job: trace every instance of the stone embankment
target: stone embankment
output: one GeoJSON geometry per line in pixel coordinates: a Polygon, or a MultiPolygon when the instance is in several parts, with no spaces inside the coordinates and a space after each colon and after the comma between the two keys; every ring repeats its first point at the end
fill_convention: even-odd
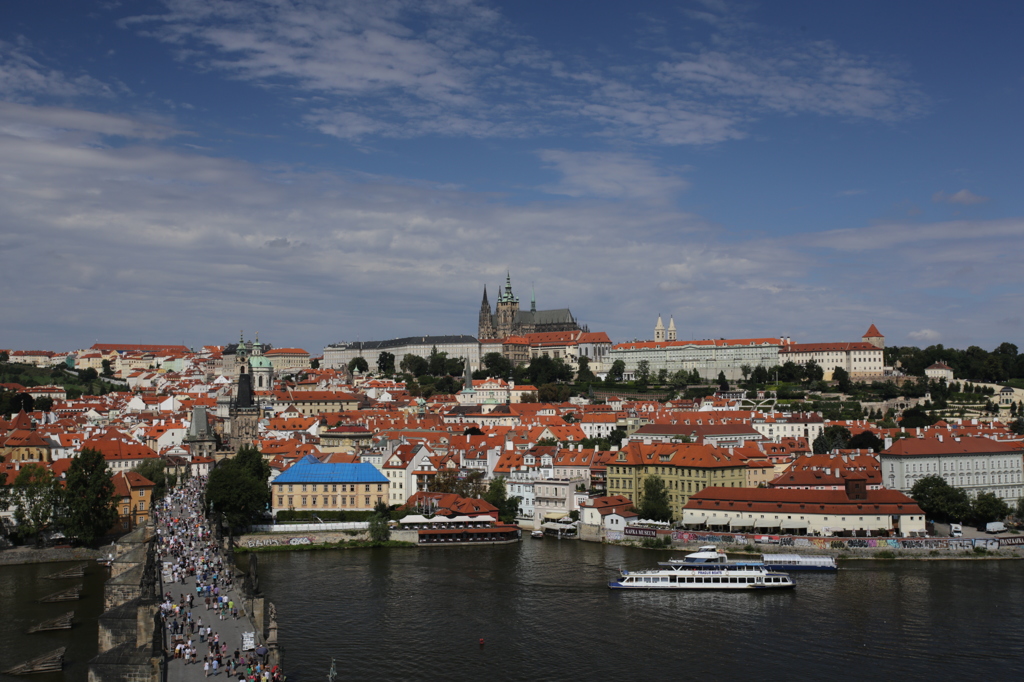
{"type": "Polygon", "coordinates": [[[104,548],[98,550],[86,548],[44,548],[40,549],[25,547],[19,547],[0,551],[0,566],[9,565],[18,565],[73,561],[91,561],[107,556],[112,547],[104,548]]]}

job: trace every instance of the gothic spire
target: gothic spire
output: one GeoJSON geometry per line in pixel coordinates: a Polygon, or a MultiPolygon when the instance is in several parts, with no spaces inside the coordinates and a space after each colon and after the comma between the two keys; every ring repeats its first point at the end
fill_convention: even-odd
{"type": "Polygon", "coordinates": [[[535,287],[535,283],[532,283],[532,289],[531,308],[531,312],[536,312],[536,300],[535,287]]]}

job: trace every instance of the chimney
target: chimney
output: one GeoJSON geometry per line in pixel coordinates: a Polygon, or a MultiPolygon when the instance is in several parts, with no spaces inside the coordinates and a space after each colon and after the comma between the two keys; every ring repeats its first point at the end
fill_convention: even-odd
{"type": "Polygon", "coordinates": [[[852,501],[856,500],[867,501],[866,478],[848,477],[845,481],[845,488],[848,499],[852,501]]]}
{"type": "Polygon", "coordinates": [[[941,434],[937,434],[937,436],[936,436],[939,443],[942,443],[943,441],[943,435],[941,434]]]}
{"type": "Polygon", "coordinates": [[[888,450],[892,446],[893,442],[892,438],[887,436],[884,440],[884,450],[888,450]]]}

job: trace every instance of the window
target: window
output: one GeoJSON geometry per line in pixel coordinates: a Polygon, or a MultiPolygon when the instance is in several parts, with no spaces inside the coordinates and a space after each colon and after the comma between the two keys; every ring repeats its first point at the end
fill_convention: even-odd
{"type": "Polygon", "coordinates": [[[370,506],[370,496],[365,496],[365,504],[366,506],[370,506]]]}
{"type": "Polygon", "coordinates": [[[288,498],[288,507],[292,507],[294,503],[293,500],[293,496],[289,495],[288,498]]]}
{"type": "Polygon", "coordinates": [[[337,485],[335,484],[336,485],[332,485],[332,492],[337,492],[337,485]]]}
{"type": "Polygon", "coordinates": [[[123,514],[127,515],[128,513],[129,515],[129,506],[124,506],[123,509],[123,514]]]}
{"type": "Polygon", "coordinates": [[[306,496],[302,496],[301,498],[301,502],[302,506],[307,506],[307,498],[306,496]]]}
{"type": "Polygon", "coordinates": [[[141,490],[139,492],[139,497],[142,498],[144,497],[144,492],[145,491],[141,490]]]}
{"type": "Polygon", "coordinates": [[[141,501],[138,503],[138,507],[139,511],[145,511],[145,501],[141,501]]]}
{"type": "Polygon", "coordinates": [[[306,492],[307,491],[307,487],[306,484],[302,484],[301,490],[302,492],[306,492]]]}
{"type": "Polygon", "coordinates": [[[277,499],[278,499],[278,507],[282,507],[283,505],[283,496],[281,496],[279,495],[277,499]]]}

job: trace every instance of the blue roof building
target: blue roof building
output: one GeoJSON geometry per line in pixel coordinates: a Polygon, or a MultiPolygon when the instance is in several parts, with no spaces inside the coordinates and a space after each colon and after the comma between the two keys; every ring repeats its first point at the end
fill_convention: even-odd
{"type": "Polygon", "coordinates": [[[370,463],[322,463],[311,455],[307,455],[275,478],[272,482],[272,504],[275,511],[284,509],[326,511],[359,511],[372,510],[380,501],[387,503],[389,480],[370,463]]]}

